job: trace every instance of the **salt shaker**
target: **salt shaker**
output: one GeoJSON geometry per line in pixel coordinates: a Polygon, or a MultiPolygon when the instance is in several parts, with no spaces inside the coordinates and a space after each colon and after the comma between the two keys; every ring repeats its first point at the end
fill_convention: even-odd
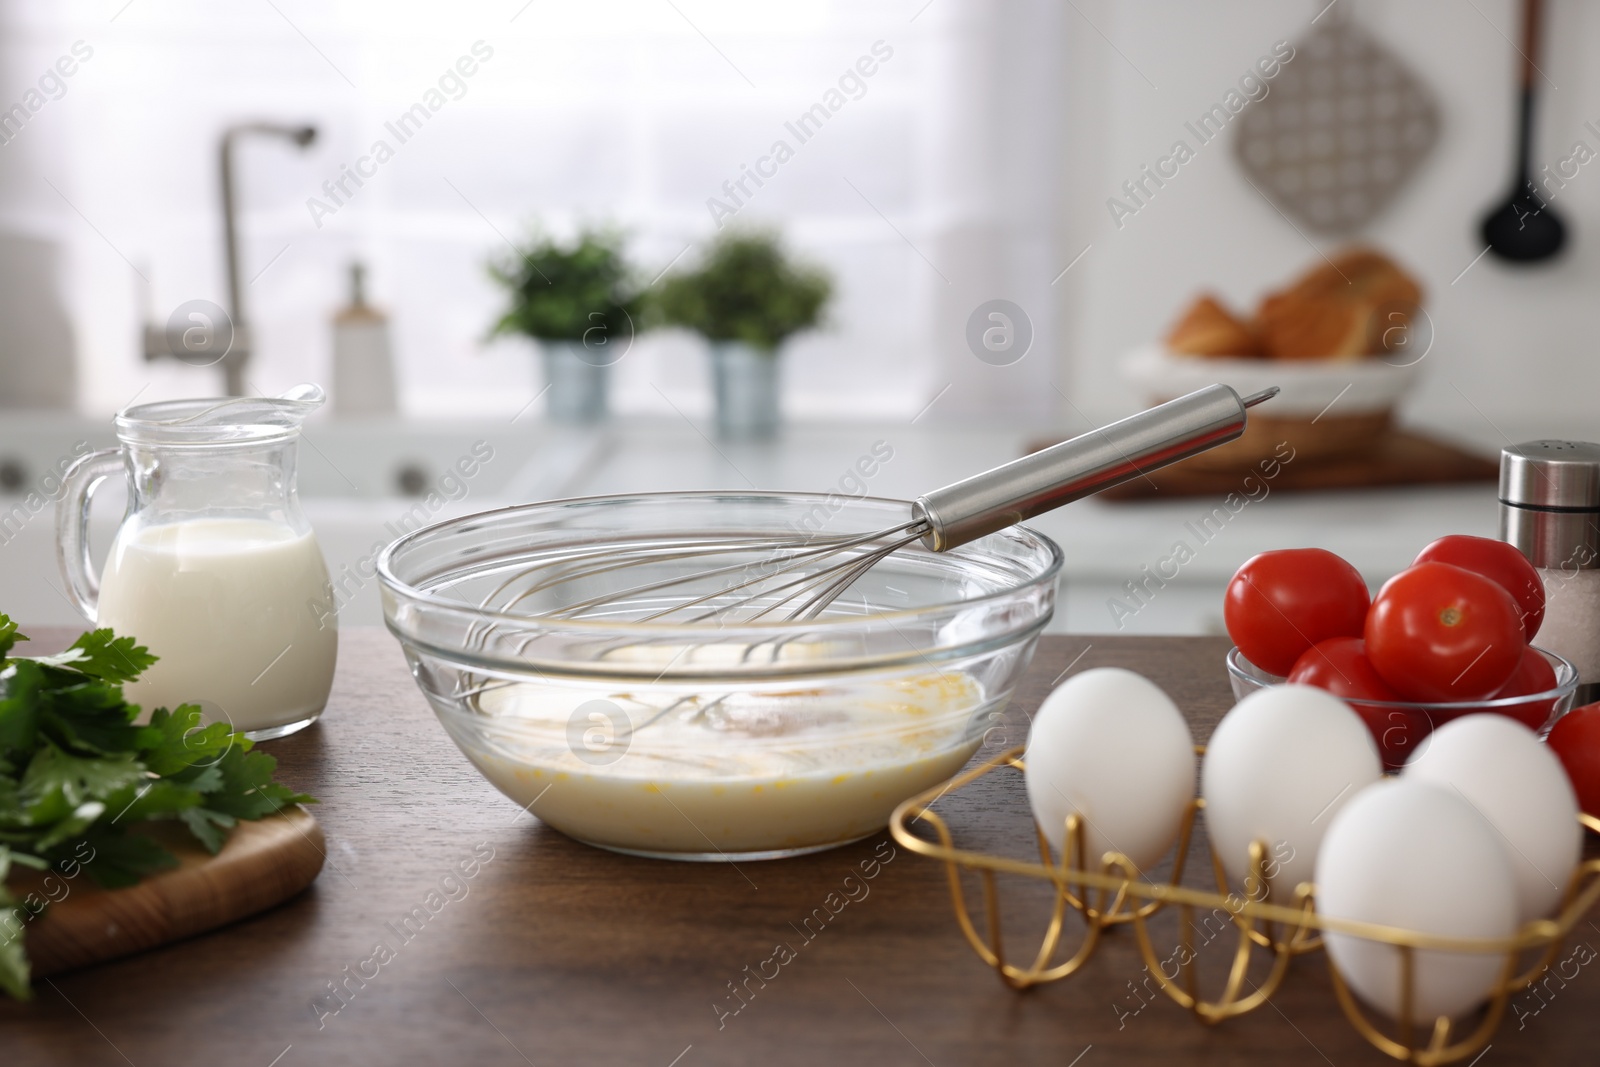
{"type": "Polygon", "coordinates": [[[1579,675],[1578,705],[1600,700],[1600,444],[1542,439],[1502,449],[1499,484],[1500,538],[1521,550],[1539,571],[1546,591],[1546,612],[1535,643],[1572,661],[1579,675]]]}

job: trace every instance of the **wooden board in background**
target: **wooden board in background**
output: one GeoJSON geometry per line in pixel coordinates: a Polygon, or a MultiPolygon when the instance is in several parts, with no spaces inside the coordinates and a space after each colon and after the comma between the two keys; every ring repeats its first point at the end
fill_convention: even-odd
{"type": "MultiPolygon", "coordinates": [[[[1360,489],[1420,485],[1495,483],[1498,478],[1498,459],[1467,451],[1456,445],[1416,432],[1394,429],[1386,433],[1370,455],[1358,459],[1284,465],[1272,484],[1273,493],[1360,489]]],[[[1097,494],[1103,500],[1136,501],[1194,496],[1220,496],[1241,490],[1241,481],[1252,469],[1225,470],[1196,467],[1186,460],[1097,494]]],[[[1059,442],[1055,439],[1032,442],[1027,449],[1031,453],[1059,442]]]]}
{"type": "MultiPolygon", "coordinates": [[[[111,890],[99,888],[81,868],[71,880],[56,874],[51,893],[59,899],[25,927],[25,944],[36,978],[109,960],[205,932],[268,909],[307,888],[323,867],[325,846],[322,829],[307,811],[297,808],[272,817],[237,824],[217,856],[210,855],[178,824],[155,824],[148,828],[179,860],[179,867],[147,878],[135,886],[111,890]]],[[[32,890],[48,900],[40,872],[14,867],[7,886],[19,899],[32,890]]]]}

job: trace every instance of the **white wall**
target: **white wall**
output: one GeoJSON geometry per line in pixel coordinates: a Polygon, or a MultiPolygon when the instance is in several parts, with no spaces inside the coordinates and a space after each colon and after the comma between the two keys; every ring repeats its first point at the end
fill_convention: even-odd
{"type": "MultiPolygon", "coordinates": [[[[1175,314],[1198,289],[1209,286],[1242,305],[1316,261],[1318,253],[1242,180],[1230,144],[1212,142],[1119,231],[1112,222],[1104,201],[1185,133],[1182,125],[1219,98],[1275,40],[1303,35],[1322,2],[1141,0],[1077,5],[1113,43],[1109,44],[1076,16],[1069,145],[1066,218],[1092,252],[1067,277],[1074,289],[1062,297],[1072,332],[1065,355],[1076,391],[1097,418],[1124,413],[1138,403],[1116,378],[1119,354],[1164,332],[1175,314]]],[[[1339,7],[1407,61],[1439,98],[1443,129],[1434,153],[1389,210],[1359,236],[1389,248],[1425,282],[1436,335],[1424,382],[1410,404],[1413,420],[1444,428],[1487,419],[1510,426],[1554,425],[1599,436],[1600,360],[1595,359],[1596,293],[1600,267],[1600,160],[1585,167],[1554,204],[1570,226],[1566,258],[1543,269],[1505,267],[1486,257],[1452,285],[1482,248],[1475,231],[1485,208],[1505,195],[1510,179],[1517,56],[1507,38],[1519,38],[1518,5],[1511,0],[1339,0],[1339,7]]],[[[1552,0],[1547,4],[1544,69],[1559,89],[1543,85],[1536,153],[1542,163],[1563,158],[1579,138],[1600,152],[1600,139],[1582,127],[1590,119],[1600,126],[1600,7],[1580,0],[1552,0]]],[[[1325,250],[1338,242],[1316,237],[1325,250]]]]}

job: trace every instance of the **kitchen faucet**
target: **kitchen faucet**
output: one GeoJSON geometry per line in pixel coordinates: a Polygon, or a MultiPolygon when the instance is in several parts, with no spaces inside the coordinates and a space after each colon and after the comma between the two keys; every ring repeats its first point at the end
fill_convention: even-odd
{"type": "Polygon", "coordinates": [[[203,313],[194,312],[189,315],[198,328],[185,330],[179,338],[173,338],[171,328],[150,324],[145,327],[143,351],[146,361],[173,357],[190,364],[204,366],[221,363],[227,396],[243,396],[245,391],[244,372],[251,351],[241,284],[237,226],[237,198],[234,174],[234,149],[239,138],[248,135],[267,135],[287,139],[302,149],[312,144],[318,132],[313,125],[293,126],[267,122],[251,122],[229,126],[223,133],[218,150],[228,291],[226,313],[232,328],[219,336],[218,324],[207,321],[203,313]]]}

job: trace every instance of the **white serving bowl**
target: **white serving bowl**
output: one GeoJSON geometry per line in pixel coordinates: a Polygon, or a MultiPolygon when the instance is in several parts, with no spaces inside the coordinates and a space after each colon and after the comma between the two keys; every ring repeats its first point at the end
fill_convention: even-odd
{"type": "Polygon", "coordinates": [[[1281,360],[1174,355],[1163,345],[1150,345],[1129,352],[1120,365],[1122,378],[1152,404],[1164,402],[1214,383],[1228,384],[1244,396],[1276,385],[1280,394],[1251,412],[1249,428],[1241,439],[1184,462],[1213,469],[1245,467],[1274,452],[1281,441],[1292,445],[1297,463],[1356,459],[1370,453],[1390,427],[1394,409],[1419,377],[1419,364],[1394,365],[1372,356],[1353,360],[1281,360]]]}
{"type": "Polygon", "coordinates": [[[1153,402],[1163,402],[1217,382],[1230,385],[1243,396],[1276,385],[1281,393],[1271,401],[1271,412],[1275,417],[1304,416],[1314,418],[1336,401],[1329,414],[1346,416],[1392,410],[1417,380],[1421,364],[1394,365],[1372,356],[1354,360],[1280,360],[1192,356],[1171,353],[1164,345],[1149,345],[1130,352],[1121,363],[1122,377],[1153,402]]]}

